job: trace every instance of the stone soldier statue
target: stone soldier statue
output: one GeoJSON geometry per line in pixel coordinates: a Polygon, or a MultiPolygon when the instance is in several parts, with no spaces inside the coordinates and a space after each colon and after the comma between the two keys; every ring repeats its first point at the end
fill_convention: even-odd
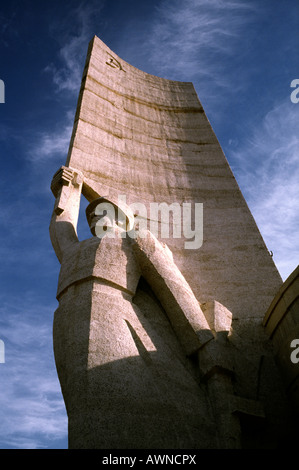
{"type": "Polygon", "coordinates": [[[193,358],[214,337],[198,302],[182,274],[174,263],[169,249],[161,243],[148,231],[137,234],[135,238],[122,233],[135,222],[129,208],[117,209],[114,221],[106,215],[105,224],[107,236],[97,237],[95,227],[104,214],[97,215],[96,207],[106,199],[100,198],[91,202],[85,211],[93,236],[87,240],[79,241],[76,230],[84,175],[74,169],[63,167],[53,177],[51,188],[56,199],[50,226],[51,240],[61,266],[57,294],[59,306],[55,313],[53,330],[55,360],[68,415],[70,448],[207,448],[216,446],[213,417],[206,389],[198,380],[198,367],[193,358]]]}

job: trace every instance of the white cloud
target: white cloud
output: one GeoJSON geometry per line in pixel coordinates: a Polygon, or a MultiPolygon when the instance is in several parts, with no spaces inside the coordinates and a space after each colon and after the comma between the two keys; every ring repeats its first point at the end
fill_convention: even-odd
{"type": "MultiPolygon", "coordinates": [[[[56,22],[50,25],[51,34],[56,38],[54,39],[62,44],[58,52],[57,62],[48,64],[43,71],[51,74],[57,93],[61,93],[61,98],[63,102],[67,103],[64,93],[67,91],[77,96],[79,92],[88,44],[94,35],[94,23],[100,12],[102,7],[102,2],[94,0],[87,2],[83,2],[75,8],[71,8],[68,15],[63,18],[56,19],[56,22]]],[[[65,162],[73,127],[74,115],[74,108],[67,110],[65,120],[59,119],[54,128],[50,130],[41,132],[34,136],[34,141],[29,144],[29,150],[26,157],[35,164],[41,163],[43,164],[45,160],[56,159],[61,161],[61,156],[65,162]]],[[[0,140],[1,138],[1,128],[0,130],[0,140]]]]}
{"type": "Polygon", "coordinates": [[[295,105],[288,100],[277,105],[267,113],[261,123],[256,123],[256,128],[252,129],[249,139],[236,150],[230,152],[230,159],[234,173],[268,247],[274,254],[274,260],[283,278],[287,277],[299,263],[299,222],[298,218],[299,196],[299,136],[298,111],[295,105]]]}
{"type": "Polygon", "coordinates": [[[5,363],[0,365],[1,388],[0,399],[1,418],[0,425],[0,448],[43,448],[58,439],[67,439],[67,423],[65,409],[55,368],[52,347],[52,319],[55,306],[46,307],[37,303],[32,295],[26,296],[21,299],[16,299],[12,302],[2,299],[0,311],[0,325],[1,337],[5,345],[5,363]]]}
{"type": "Polygon", "coordinates": [[[93,27],[95,19],[100,13],[102,6],[101,2],[93,0],[88,2],[82,3],[76,8],[70,9],[69,15],[58,23],[51,25],[56,40],[61,38],[62,46],[59,51],[59,55],[57,63],[49,63],[44,72],[48,72],[52,74],[54,84],[57,86],[57,92],[66,91],[77,93],[80,87],[84,62],[86,55],[88,43],[93,38],[93,27]]]}
{"type": "Polygon", "coordinates": [[[50,158],[57,158],[57,156],[63,156],[65,161],[70,141],[71,135],[73,127],[73,123],[69,124],[66,119],[65,124],[59,130],[45,131],[41,133],[37,139],[37,142],[30,149],[27,154],[29,160],[34,163],[42,162],[46,159],[47,161],[50,158]]]}
{"type": "Polygon", "coordinates": [[[223,79],[225,74],[221,73],[222,62],[233,54],[236,48],[241,30],[252,20],[252,15],[256,11],[253,5],[243,1],[197,0],[174,1],[166,0],[157,8],[157,17],[149,31],[149,47],[150,59],[161,76],[181,80],[193,81],[198,80],[201,85],[201,80],[206,82],[204,95],[212,96],[211,85],[207,83],[211,79],[214,85],[227,88],[231,86],[231,82],[223,79]]]}
{"type": "Polygon", "coordinates": [[[48,130],[41,131],[34,135],[34,139],[30,142],[28,142],[28,149],[26,153],[27,159],[35,165],[40,164],[44,165],[45,161],[49,162],[51,160],[55,159],[65,161],[67,155],[73,128],[74,116],[74,110],[69,110],[65,115],[64,119],[52,128],[48,130]]]}

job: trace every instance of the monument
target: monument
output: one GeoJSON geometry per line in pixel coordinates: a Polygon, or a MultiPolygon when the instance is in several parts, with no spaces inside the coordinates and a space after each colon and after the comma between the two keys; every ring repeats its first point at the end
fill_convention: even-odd
{"type": "Polygon", "coordinates": [[[67,161],[54,175],[51,188],[56,200],[50,226],[51,241],[61,265],[57,294],[59,305],[54,317],[54,350],[57,369],[68,416],[70,448],[163,449],[274,447],[281,445],[289,438],[292,409],[287,400],[283,378],[275,361],[272,342],[263,324],[265,313],[282,284],[281,279],[191,83],[172,81],[150,75],[135,68],[116,55],[95,36],[89,45],[67,161]],[[186,232],[181,230],[187,213],[194,227],[197,221],[196,203],[203,206],[202,240],[186,247],[186,232]],[[85,212],[93,237],[78,241],[77,226],[81,195],[90,202],[85,212]],[[151,212],[154,203],[158,209],[168,208],[167,219],[151,212]],[[162,232],[165,225],[172,228],[167,239],[163,239],[162,232]]]}

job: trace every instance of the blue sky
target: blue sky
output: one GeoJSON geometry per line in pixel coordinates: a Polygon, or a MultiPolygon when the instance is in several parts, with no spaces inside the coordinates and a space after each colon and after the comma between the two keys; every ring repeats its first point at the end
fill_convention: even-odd
{"type": "MultiPolygon", "coordinates": [[[[52,175],[65,162],[88,43],[95,34],[123,59],[148,73],[175,80],[192,81],[236,178],[283,279],[295,269],[299,260],[299,223],[298,218],[299,194],[299,103],[292,103],[290,83],[299,77],[299,5],[297,0],[121,0],[60,1],[0,0],[0,78],[5,82],[5,103],[0,105],[0,142],[1,172],[0,237],[1,269],[0,338],[5,342],[5,363],[0,365],[0,449],[67,448],[67,421],[55,367],[52,349],[52,322],[57,303],[55,298],[59,265],[50,243],[48,228],[54,200],[49,188],[52,175]]],[[[78,234],[82,238],[90,236],[85,221],[82,205],[78,234]]]]}

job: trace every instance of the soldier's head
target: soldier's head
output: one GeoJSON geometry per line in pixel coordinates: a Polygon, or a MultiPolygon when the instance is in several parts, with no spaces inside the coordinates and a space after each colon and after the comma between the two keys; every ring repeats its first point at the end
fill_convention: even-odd
{"type": "Polygon", "coordinates": [[[134,223],[134,217],[132,212],[129,207],[125,204],[118,205],[112,201],[104,197],[100,197],[91,202],[86,209],[86,216],[92,235],[102,238],[108,232],[120,232],[132,230],[134,223]]]}

